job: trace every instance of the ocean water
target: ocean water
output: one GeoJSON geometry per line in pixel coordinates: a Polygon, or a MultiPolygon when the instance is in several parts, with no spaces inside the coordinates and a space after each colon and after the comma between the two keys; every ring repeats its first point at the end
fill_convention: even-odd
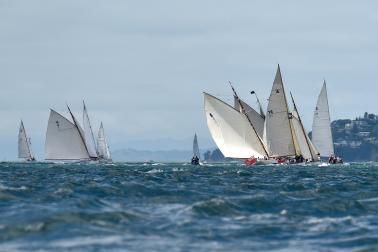
{"type": "Polygon", "coordinates": [[[217,164],[195,167],[185,164],[130,164],[126,163],[112,164],[29,164],[1,163],[0,168],[0,251],[378,251],[378,164],[370,163],[322,167],[314,166],[263,166],[249,167],[239,164],[217,164]]]}

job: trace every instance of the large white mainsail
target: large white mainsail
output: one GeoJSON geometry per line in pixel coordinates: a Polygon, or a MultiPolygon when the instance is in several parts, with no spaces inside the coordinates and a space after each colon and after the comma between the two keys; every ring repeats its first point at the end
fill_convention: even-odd
{"type": "Polygon", "coordinates": [[[84,134],[84,138],[87,149],[89,154],[91,158],[97,158],[98,156],[96,145],[92,129],[90,121],[86,107],[84,100],[83,102],[83,120],[84,134]]]}
{"type": "Polygon", "coordinates": [[[312,128],[312,141],[322,157],[328,157],[334,155],[334,148],[331,127],[328,99],[326,86],[326,82],[324,81],[321,91],[318,98],[316,107],[314,113],[313,123],[312,128]]]}
{"type": "Polygon", "coordinates": [[[193,141],[193,157],[198,157],[196,158],[200,159],[200,152],[198,144],[197,136],[195,133],[193,141]]]}
{"type": "Polygon", "coordinates": [[[48,124],[46,135],[45,150],[45,160],[86,160],[91,159],[89,155],[79,129],[78,126],[71,122],[67,119],[55,111],[51,109],[48,124]]]}
{"type": "Polygon", "coordinates": [[[207,124],[213,139],[224,156],[232,158],[249,158],[253,156],[257,158],[263,158],[267,156],[259,138],[252,127],[245,114],[241,113],[228,104],[209,94],[204,93],[204,102],[205,112],[207,120],[207,124]]]}
{"type": "Polygon", "coordinates": [[[281,74],[279,64],[278,67],[273,85],[269,99],[268,107],[265,122],[264,139],[269,151],[270,156],[292,156],[296,154],[296,150],[294,144],[294,142],[290,120],[290,116],[289,112],[281,74]]]}
{"type": "Polygon", "coordinates": [[[21,121],[18,137],[18,156],[19,158],[23,158],[29,161],[35,160],[31,147],[31,142],[30,138],[27,137],[26,131],[22,119],[21,121]]]}
{"type": "Polygon", "coordinates": [[[264,116],[259,113],[245,102],[236,96],[234,94],[234,105],[235,109],[241,112],[242,112],[242,110],[241,105],[244,109],[246,115],[254,126],[256,130],[257,133],[262,140],[263,136],[265,119],[264,116]]]}
{"type": "Polygon", "coordinates": [[[103,123],[101,122],[98,134],[97,144],[98,154],[100,159],[111,160],[111,156],[108,144],[106,138],[104,130],[103,123]]]}

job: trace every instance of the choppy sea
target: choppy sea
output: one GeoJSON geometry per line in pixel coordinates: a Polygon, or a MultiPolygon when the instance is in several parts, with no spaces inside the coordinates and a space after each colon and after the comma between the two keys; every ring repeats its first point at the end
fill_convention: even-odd
{"type": "Polygon", "coordinates": [[[324,167],[312,166],[261,166],[249,167],[239,164],[212,164],[196,167],[186,164],[136,164],[126,163],[104,164],[43,164],[1,163],[0,168],[0,251],[378,251],[378,163],[365,163],[324,167]]]}

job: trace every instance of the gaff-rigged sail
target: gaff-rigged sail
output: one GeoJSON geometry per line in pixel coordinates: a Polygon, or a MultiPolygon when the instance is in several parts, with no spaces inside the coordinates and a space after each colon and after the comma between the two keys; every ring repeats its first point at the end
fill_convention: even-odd
{"type": "Polygon", "coordinates": [[[19,158],[23,158],[27,160],[34,160],[34,156],[31,147],[31,142],[30,138],[27,137],[26,131],[22,119],[21,121],[18,137],[18,156],[19,158]]]}
{"type": "Polygon", "coordinates": [[[314,114],[312,129],[312,141],[322,157],[327,157],[335,155],[334,150],[333,139],[332,135],[329,108],[327,90],[326,86],[326,82],[324,81],[321,91],[318,98],[317,104],[315,109],[314,114]]]}
{"type": "Polygon", "coordinates": [[[46,135],[45,150],[45,160],[86,160],[90,159],[90,157],[87,150],[83,139],[79,130],[78,125],[76,125],[55,111],[51,109],[48,124],[46,135]]]}
{"type": "Polygon", "coordinates": [[[264,146],[261,145],[261,142],[258,136],[255,132],[247,118],[244,114],[239,112],[229,105],[210,94],[204,93],[205,112],[207,120],[207,124],[212,137],[220,150],[225,157],[236,158],[249,158],[253,156],[257,158],[266,158],[264,146]]]}
{"type": "Polygon", "coordinates": [[[111,160],[111,156],[109,148],[105,134],[104,129],[102,121],[101,123],[98,134],[97,143],[98,154],[100,159],[111,160]]]}

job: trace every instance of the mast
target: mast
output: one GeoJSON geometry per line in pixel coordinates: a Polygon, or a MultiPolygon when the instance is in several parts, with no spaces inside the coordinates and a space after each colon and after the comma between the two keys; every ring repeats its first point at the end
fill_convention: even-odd
{"type": "Polygon", "coordinates": [[[297,114],[298,115],[298,119],[300,123],[301,128],[306,140],[306,143],[310,153],[313,160],[315,160],[315,157],[314,157],[312,152],[311,149],[308,137],[307,136],[306,132],[303,125],[300,114],[299,113],[295,102],[293,96],[291,92],[290,93],[290,94],[294,108],[294,110],[297,114]]]}
{"type": "Polygon", "coordinates": [[[89,154],[89,152],[85,142],[85,140],[80,129],[79,128],[78,124],[72,112],[71,111],[69,106],[67,104],[67,107],[71,116],[75,126],[79,134],[81,139],[84,144],[85,150],[86,150],[89,157],[91,158],[89,154]]]}
{"type": "Polygon", "coordinates": [[[249,123],[253,129],[255,134],[259,140],[259,141],[261,145],[262,146],[267,158],[269,158],[269,155],[267,150],[262,140],[258,134],[255,128],[250,119],[246,114],[244,107],[240,100],[240,99],[230,81],[229,82],[229,83],[235,96],[239,103],[239,105],[242,110],[242,112],[246,117],[249,123]]]}

